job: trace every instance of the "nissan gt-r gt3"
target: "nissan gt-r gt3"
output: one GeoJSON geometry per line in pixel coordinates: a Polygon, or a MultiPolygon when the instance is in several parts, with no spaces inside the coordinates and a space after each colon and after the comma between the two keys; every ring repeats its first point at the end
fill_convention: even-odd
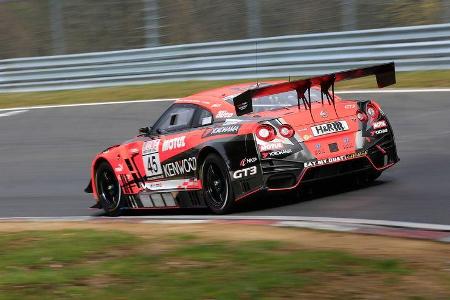
{"type": "Polygon", "coordinates": [[[92,193],[96,201],[95,207],[102,208],[108,215],[117,215],[125,209],[152,209],[208,207],[215,213],[229,213],[237,203],[253,194],[301,189],[305,184],[348,174],[370,181],[375,179],[386,169],[398,162],[398,158],[392,128],[385,114],[374,100],[341,99],[334,95],[334,82],[375,74],[379,88],[395,83],[395,69],[394,62],[293,81],[250,84],[239,84],[203,92],[175,101],[152,126],[141,128],[139,135],[119,145],[112,146],[96,155],[92,163],[91,176],[86,192],[92,193]]]}

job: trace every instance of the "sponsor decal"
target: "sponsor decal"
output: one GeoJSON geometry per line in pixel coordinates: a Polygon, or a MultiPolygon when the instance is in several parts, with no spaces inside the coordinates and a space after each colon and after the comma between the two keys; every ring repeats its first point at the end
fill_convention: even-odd
{"type": "Polygon", "coordinates": [[[203,137],[207,137],[212,136],[226,134],[237,134],[239,130],[240,126],[241,125],[228,125],[226,126],[216,127],[205,131],[205,133],[203,136],[203,137]]]}
{"type": "Polygon", "coordinates": [[[123,170],[123,165],[122,164],[118,164],[117,168],[116,166],[114,170],[117,172],[122,172],[123,170]]]}
{"type": "Polygon", "coordinates": [[[364,156],[367,154],[367,150],[362,152],[357,152],[352,154],[344,155],[336,157],[329,158],[313,161],[303,163],[305,168],[310,167],[314,167],[343,161],[359,157],[364,156]]]}
{"type": "Polygon", "coordinates": [[[282,150],[270,152],[268,152],[268,156],[271,157],[275,157],[284,155],[289,154],[293,153],[292,152],[292,149],[284,149],[282,150]]]}
{"type": "Polygon", "coordinates": [[[260,151],[261,152],[274,150],[278,150],[284,148],[283,143],[279,142],[275,142],[277,143],[270,143],[262,145],[259,145],[260,151]]]}
{"type": "Polygon", "coordinates": [[[308,140],[313,136],[306,134],[304,135],[303,136],[303,140],[306,141],[308,140]]]}
{"type": "Polygon", "coordinates": [[[158,151],[159,146],[160,142],[160,139],[156,139],[154,140],[146,141],[143,146],[142,153],[144,155],[151,153],[159,152],[158,151]]]}
{"type": "Polygon", "coordinates": [[[226,119],[223,124],[223,126],[228,125],[232,125],[237,124],[241,122],[242,122],[242,120],[236,119],[226,119]]]}
{"type": "Polygon", "coordinates": [[[189,173],[196,170],[197,164],[196,159],[195,157],[192,157],[188,158],[173,162],[165,164],[163,166],[164,173],[166,177],[171,177],[179,175],[183,175],[187,173],[189,173]]]}
{"type": "Polygon", "coordinates": [[[257,157],[253,157],[251,158],[245,158],[240,161],[240,166],[243,167],[249,164],[251,164],[257,161],[257,157]]]}
{"type": "Polygon", "coordinates": [[[143,164],[145,168],[146,176],[150,177],[162,174],[162,169],[161,167],[159,154],[158,150],[160,142],[160,139],[157,139],[144,142],[142,152],[143,164]]]}
{"type": "Polygon", "coordinates": [[[242,111],[246,109],[248,106],[248,102],[244,102],[242,103],[237,105],[238,110],[242,111]]]}
{"type": "Polygon", "coordinates": [[[346,121],[334,121],[336,122],[332,122],[315,126],[311,127],[314,136],[319,136],[334,133],[348,130],[349,128],[346,121]]]}
{"type": "Polygon", "coordinates": [[[386,128],[384,129],[375,130],[371,131],[371,135],[373,136],[376,135],[384,134],[388,132],[388,129],[386,128]]]}
{"type": "Polygon", "coordinates": [[[160,181],[156,182],[151,182],[145,183],[145,189],[153,190],[158,189],[164,188],[163,187],[163,183],[160,181]]]}
{"type": "Polygon", "coordinates": [[[353,143],[351,143],[351,141],[349,137],[344,137],[343,142],[344,143],[343,148],[345,149],[349,149],[353,148],[353,143]]]}
{"type": "Polygon", "coordinates": [[[323,149],[322,151],[321,144],[315,144],[315,149],[314,153],[317,155],[325,154],[325,152],[323,149]]]}
{"type": "Polygon", "coordinates": [[[356,107],[356,105],[354,104],[347,104],[343,107],[346,109],[355,109],[356,107]]]}
{"type": "Polygon", "coordinates": [[[166,151],[170,150],[179,149],[185,147],[185,136],[180,136],[182,137],[178,137],[166,140],[163,142],[162,151],[166,151]]]}
{"type": "Polygon", "coordinates": [[[222,104],[214,104],[210,106],[213,108],[217,108],[222,106],[222,104]]]}
{"type": "Polygon", "coordinates": [[[239,170],[235,171],[233,174],[233,178],[236,179],[241,179],[241,178],[250,176],[258,174],[257,173],[257,167],[255,166],[251,166],[253,167],[246,168],[239,170]]]}
{"type": "Polygon", "coordinates": [[[234,113],[230,112],[224,110],[219,111],[216,115],[215,118],[229,118],[233,116],[233,114],[234,113]]]}
{"type": "Polygon", "coordinates": [[[206,125],[212,124],[212,118],[213,117],[210,116],[202,118],[201,123],[202,127],[204,125],[206,125]]]}
{"type": "Polygon", "coordinates": [[[384,120],[383,120],[373,123],[373,129],[378,129],[387,127],[386,121],[384,120]]]}
{"type": "Polygon", "coordinates": [[[320,113],[320,116],[323,118],[327,118],[328,116],[328,112],[324,110],[323,109],[320,113]]]}

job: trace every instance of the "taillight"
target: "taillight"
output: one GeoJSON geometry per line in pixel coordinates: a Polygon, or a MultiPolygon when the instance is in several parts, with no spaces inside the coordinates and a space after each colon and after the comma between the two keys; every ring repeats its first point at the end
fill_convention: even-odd
{"type": "Polygon", "coordinates": [[[368,120],[368,117],[366,113],[360,110],[358,110],[356,116],[357,114],[357,117],[360,121],[365,122],[368,120]]]}
{"type": "Polygon", "coordinates": [[[294,135],[295,131],[294,130],[290,125],[286,124],[283,125],[279,127],[279,131],[280,135],[286,138],[290,138],[294,135]]]}
{"type": "Polygon", "coordinates": [[[373,120],[377,120],[379,118],[380,112],[379,107],[373,103],[371,102],[367,104],[366,108],[366,112],[369,117],[373,120]]]}
{"type": "Polygon", "coordinates": [[[276,134],[275,129],[271,126],[266,124],[262,124],[261,126],[260,124],[256,130],[256,134],[257,138],[263,141],[271,141],[275,138],[276,134]]]}

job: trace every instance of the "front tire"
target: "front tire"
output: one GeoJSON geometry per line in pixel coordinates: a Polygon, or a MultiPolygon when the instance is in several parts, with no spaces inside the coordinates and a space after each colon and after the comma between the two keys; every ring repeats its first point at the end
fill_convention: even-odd
{"type": "Polygon", "coordinates": [[[229,172],[223,159],[216,154],[209,154],[203,162],[201,170],[201,176],[204,188],[204,198],[211,211],[217,214],[224,214],[229,213],[234,209],[235,203],[234,195],[230,181],[229,172]]]}
{"type": "Polygon", "coordinates": [[[95,173],[95,181],[96,189],[99,201],[103,209],[108,216],[119,216],[121,212],[122,201],[122,192],[121,188],[114,171],[110,165],[106,162],[102,162],[98,167],[95,173]]]}

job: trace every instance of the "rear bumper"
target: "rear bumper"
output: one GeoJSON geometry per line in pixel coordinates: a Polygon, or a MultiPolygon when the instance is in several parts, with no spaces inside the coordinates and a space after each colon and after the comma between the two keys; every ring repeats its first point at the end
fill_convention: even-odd
{"type": "Polygon", "coordinates": [[[276,191],[291,190],[296,188],[302,184],[306,184],[337,177],[349,175],[356,175],[359,173],[366,173],[371,171],[380,172],[392,166],[399,161],[394,141],[387,143],[379,143],[368,150],[366,155],[334,163],[319,166],[309,167],[305,167],[303,162],[294,161],[282,159],[271,159],[262,161],[261,165],[263,174],[263,185],[267,191],[276,191]]]}

